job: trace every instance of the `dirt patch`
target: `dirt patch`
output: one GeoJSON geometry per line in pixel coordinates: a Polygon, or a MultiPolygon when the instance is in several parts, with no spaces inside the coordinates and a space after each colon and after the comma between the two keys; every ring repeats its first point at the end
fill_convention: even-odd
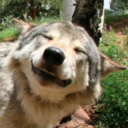
{"type": "Polygon", "coordinates": [[[74,112],[71,116],[71,119],[64,123],[65,122],[62,122],[55,127],[53,128],[98,128],[95,126],[95,122],[99,119],[99,114],[95,111],[99,108],[98,107],[90,105],[87,106],[83,108],[81,107],[80,106],[78,110],[74,112]]]}
{"type": "Polygon", "coordinates": [[[113,43],[119,45],[123,50],[124,48],[124,43],[126,36],[124,32],[125,28],[128,27],[128,17],[122,17],[122,19],[118,21],[111,21],[111,25],[109,26],[106,24],[104,27],[105,30],[110,31],[111,27],[113,29],[116,35],[117,41],[116,41],[113,43]]]}
{"type": "Polygon", "coordinates": [[[118,39],[118,41],[114,42],[114,43],[118,45],[123,49],[124,49],[124,41],[126,37],[126,36],[123,32],[126,27],[128,27],[128,17],[124,17],[119,21],[112,21],[111,24],[112,27],[115,32],[118,39]]]}
{"type": "Polygon", "coordinates": [[[116,33],[122,32],[123,29],[127,26],[128,26],[128,17],[124,17],[119,21],[112,21],[111,24],[112,27],[116,33]]]}
{"type": "Polygon", "coordinates": [[[121,34],[116,33],[116,35],[118,39],[118,41],[114,42],[114,43],[118,45],[123,49],[124,49],[124,45],[125,47],[124,43],[126,36],[127,35],[121,34]]]}
{"type": "Polygon", "coordinates": [[[18,38],[15,36],[13,37],[8,37],[1,41],[0,39],[0,42],[12,42],[16,40],[18,38]]]}

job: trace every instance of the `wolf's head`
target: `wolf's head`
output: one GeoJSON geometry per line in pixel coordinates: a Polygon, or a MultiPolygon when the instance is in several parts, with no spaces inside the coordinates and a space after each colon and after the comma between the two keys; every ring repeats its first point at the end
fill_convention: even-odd
{"type": "Polygon", "coordinates": [[[18,46],[14,52],[12,53],[9,65],[11,69],[18,73],[18,70],[24,74],[29,84],[32,94],[39,96],[44,100],[52,102],[59,102],[63,100],[67,96],[71,94],[79,93],[79,92],[88,94],[88,91],[94,91],[93,98],[97,98],[99,95],[101,90],[100,87],[100,81],[110,73],[114,71],[117,71],[126,69],[104,55],[100,53],[92,38],[87,34],[85,30],[68,22],[49,23],[38,25],[30,24],[20,20],[15,19],[13,20],[17,27],[21,32],[21,34],[17,42],[18,46]]]}

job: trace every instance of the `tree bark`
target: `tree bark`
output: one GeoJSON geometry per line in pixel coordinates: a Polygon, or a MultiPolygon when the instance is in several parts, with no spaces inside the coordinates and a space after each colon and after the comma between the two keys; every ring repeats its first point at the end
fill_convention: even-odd
{"type": "Polygon", "coordinates": [[[41,6],[41,2],[38,2],[36,6],[36,16],[39,17],[40,17],[41,6]]]}
{"type": "Polygon", "coordinates": [[[80,26],[84,28],[93,39],[98,47],[99,43],[101,35],[101,30],[99,30],[99,24],[101,24],[102,20],[103,10],[104,0],[76,0],[76,7],[72,18],[72,22],[75,24],[80,26]]]}
{"type": "Polygon", "coordinates": [[[34,4],[34,0],[29,0],[30,7],[30,11],[32,19],[35,19],[35,13],[34,4]]]}
{"type": "Polygon", "coordinates": [[[71,21],[72,20],[72,16],[74,12],[75,8],[76,1],[74,0],[63,0],[63,6],[62,4],[63,8],[63,20],[66,21],[71,21]]]}

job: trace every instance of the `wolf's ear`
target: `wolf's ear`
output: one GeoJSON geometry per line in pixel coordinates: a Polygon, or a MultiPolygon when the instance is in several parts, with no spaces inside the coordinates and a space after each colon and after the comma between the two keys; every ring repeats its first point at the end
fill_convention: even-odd
{"type": "Polygon", "coordinates": [[[102,80],[110,74],[110,73],[123,70],[127,70],[127,68],[123,66],[122,66],[113,60],[111,59],[107,56],[102,54],[102,59],[101,60],[102,62],[101,67],[102,65],[101,78],[102,80]]]}
{"type": "Polygon", "coordinates": [[[12,21],[20,32],[23,33],[29,30],[29,29],[34,27],[37,26],[36,24],[28,23],[22,20],[20,20],[15,18],[14,17],[12,21]]]}

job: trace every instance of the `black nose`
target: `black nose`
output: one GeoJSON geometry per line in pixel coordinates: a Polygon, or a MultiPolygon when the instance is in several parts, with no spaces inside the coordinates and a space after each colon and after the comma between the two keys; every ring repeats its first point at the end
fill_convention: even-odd
{"type": "Polygon", "coordinates": [[[49,48],[45,49],[43,56],[43,59],[47,62],[54,65],[61,65],[63,62],[65,58],[65,56],[62,50],[58,48],[54,47],[47,47],[49,48]]]}

